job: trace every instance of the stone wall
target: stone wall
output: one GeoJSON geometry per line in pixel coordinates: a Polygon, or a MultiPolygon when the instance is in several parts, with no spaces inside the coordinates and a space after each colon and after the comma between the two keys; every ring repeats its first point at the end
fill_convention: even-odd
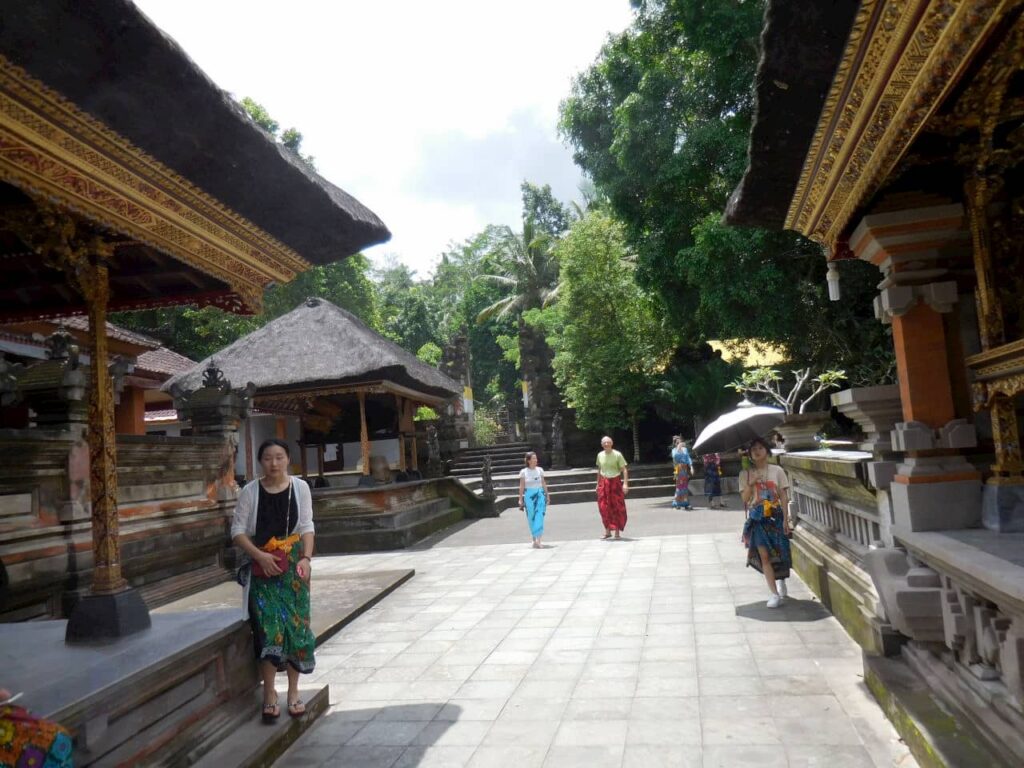
{"type": "MultiPolygon", "coordinates": [[[[234,505],[234,491],[222,487],[224,468],[230,460],[229,446],[222,439],[203,437],[118,436],[119,513],[122,566],[130,585],[140,588],[148,603],[156,605],[229,578],[228,521],[234,505]]],[[[1,621],[64,617],[91,582],[92,552],[88,474],[88,449],[83,438],[72,432],[0,429],[0,555],[9,585],[0,614],[1,621]]]]}

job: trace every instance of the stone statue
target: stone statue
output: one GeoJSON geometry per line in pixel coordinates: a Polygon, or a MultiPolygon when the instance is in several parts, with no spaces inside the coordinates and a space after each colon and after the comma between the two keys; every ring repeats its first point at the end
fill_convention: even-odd
{"type": "Polygon", "coordinates": [[[443,474],[443,467],[441,459],[441,454],[437,428],[432,424],[427,426],[427,440],[428,458],[426,470],[426,476],[432,478],[441,477],[443,474]]]}
{"type": "Polygon", "coordinates": [[[565,452],[562,418],[562,411],[557,411],[552,419],[551,428],[552,441],[551,448],[551,457],[552,461],[551,466],[554,469],[563,469],[568,467],[565,452]]]}
{"type": "Polygon", "coordinates": [[[482,494],[484,498],[494,498],[496,494],[493,479],[493,475],[491,455],[485,455],[481,470],[482,486],[482,494]]]}

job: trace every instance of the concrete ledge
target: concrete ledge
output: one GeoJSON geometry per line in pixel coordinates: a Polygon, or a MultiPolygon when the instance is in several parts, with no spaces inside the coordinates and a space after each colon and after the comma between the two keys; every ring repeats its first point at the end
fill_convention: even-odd
{"type": "Polygon", "coordinates": [[[1007,762],[984,746],[984,741],[964,714],[951,710],[947,702],[939,703],[923,680],[901,659],[864,656],[865,682],[922,768],[1012,768],[1012,764],[1007,762]]]}

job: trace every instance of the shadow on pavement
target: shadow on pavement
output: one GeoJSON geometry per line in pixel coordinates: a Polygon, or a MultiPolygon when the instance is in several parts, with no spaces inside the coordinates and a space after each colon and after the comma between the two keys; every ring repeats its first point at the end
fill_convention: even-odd
{"type": "Polygon", "coordinates": [[[806,622],[817,621],[829,618],[831,614],[821,603],[811,600],[802,600],[787,598],[779,608],[768,608],[763,600],[735,607],[736,616],[768,622],[806,622]]]}

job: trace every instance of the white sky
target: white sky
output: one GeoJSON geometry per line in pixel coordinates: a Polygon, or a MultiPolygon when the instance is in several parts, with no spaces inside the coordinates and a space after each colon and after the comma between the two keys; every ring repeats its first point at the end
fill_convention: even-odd
{"type": "Polygon", "coordinates": [[[581,177],[556,132],[559,102],[568,95],[572,77],[593,61],[608,33],[622,31],[632,19],[628,0],[518,0],[512,3],[490,0],[319,0],[135,0],[138,6],[180,45],[218,85],[238,97],[251,96],[285,127],[295,126],[304,134],[303,151],[314,156],[320,173],[377,212],[394,234],[391,241],[366,252],[378,263],[390,252],[425,277],[449,242],[462,241],[490,223],[520,225],[520,181],[549,184],[560,200],[577,199],[581,177]]]}

